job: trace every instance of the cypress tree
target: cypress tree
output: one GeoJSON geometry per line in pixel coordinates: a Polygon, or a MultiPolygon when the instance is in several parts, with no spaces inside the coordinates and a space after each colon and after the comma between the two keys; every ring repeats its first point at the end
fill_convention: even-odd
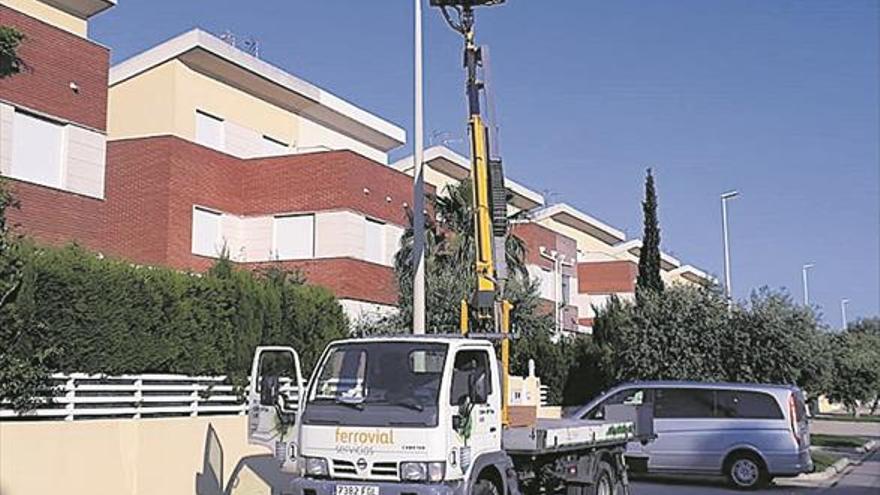
{"type": "Polygon", "coordinates": [[[660,241],[660,232],[657,214],[657,200],[652,170],[648,168],[645,183],[645,198],[642,204],[644,220],[644,230],[639,260],[639,269],[636,292],[650,291],[662,292],[664,285],[660,274],[661,266],[660,241]]]}

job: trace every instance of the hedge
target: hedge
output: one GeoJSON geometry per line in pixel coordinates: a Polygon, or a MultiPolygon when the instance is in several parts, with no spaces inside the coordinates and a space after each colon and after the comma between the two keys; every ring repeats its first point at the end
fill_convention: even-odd
{"type": "Polygon", "coordinates": [[[305,284],[296,274],[273,268],[257,273],[237,269],[227,260],[221,260],[206,274],[184,273],[164,268],[137,266],[121,260],[104,259],[80,247],[48,248],[25,245],[21,249],[23,260],[22,285],[16,300],[0,314],[0,324],[18,326],[15,332],[3,331],[5,335],[20,334],[12,352],[24,358],[49,349],[53,351],[49,366],[52,371],[116,374],[139,373],[228,374],[239,384],[246,377],[254,348],[258,345],[290,345],[297,349],[308,372],[327,341],[348,336],[348,322],[340,305],[327,289],[305,284]]]}

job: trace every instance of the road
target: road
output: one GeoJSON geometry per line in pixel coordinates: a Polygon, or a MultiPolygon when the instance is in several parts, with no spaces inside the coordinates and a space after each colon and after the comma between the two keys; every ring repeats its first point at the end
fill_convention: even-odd
{"type": "MultiPolygon", "coordinates": [[[[861,465],[856,466],[846,473],[834,486],[827,488],[816,488],[789,486],[784,486],[785,480],[766,489],[747,493],[759,494],[788,495],[810,494],[815,495],[875,495],[880,494],[880,451],[875,450],[873,454],[863,461],[861,465]]],[[[632,495],[691,495],[714,494],[742,494],[743,492],[728,488],[722,480],[689,480],[667,479],[655,480],[636,480],[632,485],[632,495]]]]}

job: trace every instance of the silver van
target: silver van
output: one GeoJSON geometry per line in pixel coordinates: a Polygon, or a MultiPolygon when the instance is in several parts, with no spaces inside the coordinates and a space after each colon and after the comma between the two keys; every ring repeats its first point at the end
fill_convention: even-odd
{"type": "Polygon", "coordinates": [[[605,392],[574,413],[575,418],[603,419],[605,405],[653,403],[656,440],[646,444],[634,442],[627,446],[627,462],[633,472],[680,474],[722,474],[736,487],[746,489],[756,488],[766,484],[774,477],[793,476],[814,470],[810,452],[810,436],[803,392],[798,387],[778,385],[653,381],[626,383],[605,392]]]}

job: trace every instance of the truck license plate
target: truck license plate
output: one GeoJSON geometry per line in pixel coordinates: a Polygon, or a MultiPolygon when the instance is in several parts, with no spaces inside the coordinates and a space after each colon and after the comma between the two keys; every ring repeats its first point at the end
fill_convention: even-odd
{"type": "Polygon", "coordinates": [[[336,485],[335,495],[379,495],[379,486],[359,485],[336,485]]]}

